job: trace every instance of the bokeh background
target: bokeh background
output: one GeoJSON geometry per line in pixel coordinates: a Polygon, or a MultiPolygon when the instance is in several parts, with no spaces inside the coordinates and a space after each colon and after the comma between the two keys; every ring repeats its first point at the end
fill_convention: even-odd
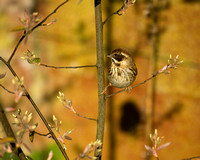
{"type": "MultiPolygon", "coordinates": [[[[170,54],[174,57],[178,54],[184,63],[167,75],[161,74],[154,80],[134,89],[129,93],[124,92],[114,96],[108,100],[103,153],[103,159],[108,160],[142,160],[146,158],[145,144],[149,144],[148,135],[154,128],[158,128],[158,134],[165,137],[162,142],[171,142],[170,146],[158,152],[161,160],[176,160],[200,155],[200,121],[199,117],[200,91],[199,80],[200,58],[199,53],[200,47],[200,0],[167,0],[149,1],[139,0],[127,10],[126,14],[121,16],[115,15],[104,25],[104,47],[105,55],[110,53],[113,49],[121,47],[130,50],[138,68],[138,75],[135,84],[139,83],[150,77],[152,73],[166,65],[170,54]],[[155,8],[157,1],[159,5],[155,8]]],[[[58,19],[56,23],[47,27],[39,27],[30,35],[26,44],[22,43],[12,61],[12,65],[20,77],[24,76],[26,87],[48,121],[53,124],[52,115],[63,121],[61,133],[74,129],[70,136],[73,141],[66,141],[68,156],[73,159],[82,152],[85,146],[96,138],[96,123],[79,117],[63,107],[56,97],[59,91],[63,92],[67,98],[72,100],[73,106],[78,113],[93,118],[97,118],[97,77],[95,68],[71,69],[62,69],[58,70],[30,64],[20,59],[27,50],[33,51],[40,58],[42,63],[57,66],[92,65],[96,63],[94,2],[90,0],[71,0],[49,19],[49,23],[54,18],[58,19]]],[[[6,0],[0,0],[0,53],[3,58],[8,59],[23,32],[9,32],[15,27],[20,25],[18,18],[24,16],[24,10],[38,11],[42,19],[63,1],[43,0],[6,0]]],[[[54,152],[54,159],[63,159],[54,141],[43,137],[35,136],[34,143],[30,143],[27,133],[23,141],[32,149],[31,153],[24,148],[25,153],[36,159],[46,159],[50,149],[54,152]]],[[[4,108],[9,107],[21,108],[25,113],[25,109],[33,113],[33,123],[39,122],[37,131],[47,134],[47,130],[27,99],[23,98],[16,104],[13,96],[0,88],[0,103],[4,108]]],[[[103,20],[122,6],[123,0],[102,1],[103,20]]],[[[0,73],[7,72],[6,77],[0,81],[7,89],[13,90],[12,81],[13,77],[5,66],[0,62],[0,73]]],[[[8,113],[9,121],[13,123],[12,113],[8,113]]],[[[108,92],[116,92],[118,88],[113,88],[108,92]]],[[[3,129],[1,129],[1,137],[5,136],[3,129]]],[[[18,129],[13,127],[14,131],[18,129]]]]}

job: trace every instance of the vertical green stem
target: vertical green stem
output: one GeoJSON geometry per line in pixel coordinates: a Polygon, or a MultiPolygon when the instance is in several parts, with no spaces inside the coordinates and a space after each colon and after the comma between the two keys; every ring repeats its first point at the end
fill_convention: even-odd
{"type": "MultiPolygon", "coordinates": [[[[100,93],[104,92],[103,91],[105,87],[104,68],[104,62],[103,43],[103,28],[102,17],[101,0],[95,0],[95,15],[96,33],[96,44],[97,62],[97,71],[98,89],[98,111],[97,128],[96,139],[101,140],[103,146],[104,129],[105,119],[105,97],[105,95],[100,93]]],[[[95,156],[100,160],[102,155],[103,154],[97,154],[99,153],[95,152],[95,156]]]]}

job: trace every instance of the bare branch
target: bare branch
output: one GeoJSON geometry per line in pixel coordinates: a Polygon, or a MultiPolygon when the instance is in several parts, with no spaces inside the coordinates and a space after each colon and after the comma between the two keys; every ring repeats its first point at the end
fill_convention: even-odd
{"type": "Polygon", "coordinates": [[[85,68],[89,68],[96,67],[96,65],[90,65],[76,66],[65,66],[61,67],[48,65],[44,64],[42,64],[42,63],[38,65],[49,68],[60,69],[72,69],[85,68]]]}
{"type": "Polygon", "coordinates": [[[58,99],[63,105],[65,107],[71,111],[78,116],[89,120],[98,121],[96,119],[87,117],[80,114],[76,112],[72,105],[72,101],[71,100],[66,98],[64,94],[65,93],[59,92],[59,96],[57,96],[58,99]]]}
{"type": "MultiPolygon", "coordinates": [[[[156,74],[154,74],[149,78],[140,83],[135,85],[131,87],[130,86],[130,90],[134,88],[147,82],[152,79],[158,75],[158,71],[156,74]]],[[[125,91],[128,90],[126,88],[121,90],[120,90],[112,94],[106,96],[106,98],[108,98],[115,95],[125,91]]]]}
{"type": "Polygon", "coordinates": [[[103,25],[114,15],[118,14],[119,15],[118,13],[120,9],[118,10],[110,15],[110,16],[107,17],[105,21],[104,19],[103,25]]]}
{"type": "Polygon", "coordinates": [[[12,53],[7,62],[9,65],[18,48],[21,43],[27,36],[29,34],[34,30],[40,26],[44,26],[44,22],[52,15],[55,13],[56,13],[57,10],[66,3],[69,1],[67,0],[65,0],[65,1],[55,8],[53,12],[52,12],[44,18],[41,22],[36,25],[30,30],[27,32],[25,32],[19,40],[12,53]]]}
{"type": "Polygon", "coordinates": [[[200,156],[196,156],[194,157],[187,158],[185,159],[181,159],[184,160],[189,160],[196,159],[200,158],[200,156]]]}
{"type": "MultiPolygon", "coordinates": [[[[16,94],[14,92],[9,90],[1,84],[0,83],[0,87],[1,87],[6,91],[9,93],[14,94],[16,94]]],[[[27,95],[22,95],[25,96],[27,95]]]]}
{"type": "MultiPolygon", "coordinates": [[[[49,131],[52,137],[56,143],[62,153],[66,160],[70,159],[68,157],[68,156],[63,148],[56,137],[54,133],[50,127],[48,123],[43,115],[39,109],[35,102],[30,95],[26,89],[24,85],[21,86],[24,91],[25,94],[27,98],[30,102],[38,114],[42,120],[46,127],[49,131]]],[[[20,79],[8,61],[7,63],[1,56],[0,59],[8,68],[13,75],[13,76],[19,80],[20,80],[20,79]]]]}
{"type": "Polygon", "coordinates": [[[91,118],[81,115],[80,114],[76,112],[75,114],[80,117],[90,120],[96,121],[97,123],[97,119],[91,118]]]}
{"type": "Polygon", "coordinates": [[[47,136],[52,134],[50,132],[45,134],[44,134],[34,131],[35,134],[42,136],[47,136]]]}
{"type": "Polygon", "coordinates": [[[137,1],[135,0],[124,0],[124,2],[121,8],[117,10],[117,11],[113,13],[109,16],[108,16],[104,22],[103,21],[103,26],[113,15],[118,14],[120,16],[126,13],[127,9],[131,6],[137,1]]]}

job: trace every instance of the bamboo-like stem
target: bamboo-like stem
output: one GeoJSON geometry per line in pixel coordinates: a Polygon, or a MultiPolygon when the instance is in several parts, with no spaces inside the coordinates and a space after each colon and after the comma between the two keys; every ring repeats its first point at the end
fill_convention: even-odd
{"type": "MultiPolygon", "coordinates": [[[[2,105],[0,103],[0,120],[4,129],[5,133],[6,133],[7,137],[11,137],[15,139],[16,143],[17,141],[15,135],[10,125],[3,109],[2,105]]],[[[16,147],[16,144],[14,143],[10,143],[12,151],[17,155],[19,156],[20,160],[26,160],[26,156],[23,152],[21,148],[22,147],[16,147]]]]}
{"type": "MultiPolygon", "coordinates": [[[[97,70],[98,88],[98,113],[97,124],[97,128],[96,139],[100,140],[102,143],[101,149],[102,149],[103,143],[104,132],[105,118],[105,107],[106,105],[105,94],[101,94],[103,91],[105,87],[104,68],[104,62],[103,43],[103,28],[102,17],[101,0],[95,0],[95,15],[96,33],[96,44],[97,62],[97,70]]],[[[96,149],[95,153],[95,157],[96,156],[98,160],[100,160],[102,156],[102,150],[99,154],[96,149]]]]}

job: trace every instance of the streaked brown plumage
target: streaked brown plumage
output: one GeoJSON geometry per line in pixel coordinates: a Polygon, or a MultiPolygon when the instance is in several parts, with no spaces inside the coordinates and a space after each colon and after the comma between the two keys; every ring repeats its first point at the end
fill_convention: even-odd
{"type": "Polygon", "coordinates": [[[123,49],[119,48],[112,51],[112,53],[107,57],[111,58],[111,64],[108,73],[108,79],[112,86],[114,86],[120,88],[126,88],[130,86],[135,80],[137,73],[137,68],[133,60],[129,54],[128,53],[128,52],[123,49]]]}

